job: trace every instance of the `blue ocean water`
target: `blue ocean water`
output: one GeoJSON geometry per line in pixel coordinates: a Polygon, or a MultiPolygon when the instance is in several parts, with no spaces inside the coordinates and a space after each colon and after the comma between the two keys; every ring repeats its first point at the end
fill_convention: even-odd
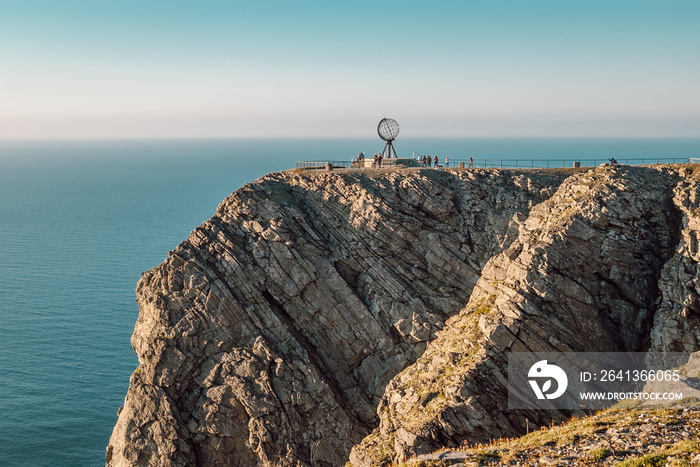
{"type": "MultiPolygon", "coordinates": [[[[128,341],[138,314],[134,290],[141,273],[158,265],[194,228],[213,215],[219,203],[233,191],[267,172],[292,168],[297,160],[348,160],[362,150],[369,154],[383,149],[378,138],[356,139],[72,141],[0,141],[0,466],[103,466],[105,449],[137,361],[128,341]]],[[[700,157],[700,139],[646,140],[603,139],[599,140],[491,139],[398,139],[395,145],[401,156],[413,153],[449,155],[451,159],[542,159],[568,160],[617,158],[700,157]]]]}

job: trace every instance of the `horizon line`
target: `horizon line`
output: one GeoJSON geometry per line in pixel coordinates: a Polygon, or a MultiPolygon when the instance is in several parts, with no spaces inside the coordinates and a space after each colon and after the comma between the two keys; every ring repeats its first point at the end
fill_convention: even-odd
{"type": "MultiPolygon", "coordinates": [[[[318,136],[302,136],[279,135],[275,136],[50,136],[28,137],[6,137],[0,136],[0,141],[4,142],[79,141],[190,141],[215,140],[337,140],[343,139],[348,140],[370,139],[379,138],[375,135],[370,136],[350,135],[318,136]]],[[[414,136],[403,136],[395,141],[417,139],[541,139],[584,140],[591,139],[635,139],[639,140],[680,139],[700,139],[700,135],[418,135],[414,136]]]]}

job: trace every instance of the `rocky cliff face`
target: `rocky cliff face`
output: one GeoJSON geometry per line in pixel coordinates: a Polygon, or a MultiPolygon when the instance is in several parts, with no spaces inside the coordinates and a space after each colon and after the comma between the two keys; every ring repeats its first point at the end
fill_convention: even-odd
{"type": "Polygon", "coordinates": [[[388,381],[418,358],[450,317],[466,303],[486,261],[517,238],[517,221],[526,217],[531,207],[549,198],[566,176],[559,173],[519,173],[487,171],[451,172],[425,170],[414,172],[273,174],[239,190],[220,205],[217,215],[194,231],[161,266],[143,275],[137,289],[140,315],[131,341],[141,364],[132,377],[126,400],[108,447],[108,465],[343,465],[353,447],[378,424],[376,409],[388,381]]]}
{"type": "Polygon", "coordinates": [[[676,233],[679,237],[673,256],[662,269],[659,287],[662,293],[652,335],[653,349],[661,351],[694,351],[700,349],[700,253],[699,249],[700,235],[700,181],[698,177],[689,176],[678,183],[674,189],[673,203],[682,216],[680,228],[676,233]]]}
{"type": "MultiPolygon", "coordinates": [[[[697,348],[697,251],[697,179],[691,169],[609,167],[586,171],[435,170],[272,174],[244,187],[222,203],[216,215],[193,232],[159,267],[144,274],[137,290],[140,314],[131,342],[140,360],[108,447],[107,465],[316,465],[371,465],[441,446],[523,432],[524,419],[505,410],[504,352],[526,348],[545,351],[697,348]]],[[[530,421],[546,423],[550,420],[531,413],[530,421]]]]}
{"type": "Polygon", "coordinates": [[[373,462],[433,451],[441,446],[457,446],[464,440],[486,441],[495,435],[514,436],[526,431],[526,417],[537,425],[548,425],[553,421],[562,421],[567,415],[541,411],[526,413],[507,410],[507,352],[642,351],[646,349],[652,324],[661,268],[670,255],[680,217],[670,198],[676,178],[671,174],[644,168],[608,167],[570,176],[550,199],[532,209],[528,218],[522,223],[518,239],[487,263],[466,307],[456,316],[448,320],[443,331],[418,361],[391,381],[379,406],[381,425],[353,451],[352,464],[368,465],[373,462]]]}

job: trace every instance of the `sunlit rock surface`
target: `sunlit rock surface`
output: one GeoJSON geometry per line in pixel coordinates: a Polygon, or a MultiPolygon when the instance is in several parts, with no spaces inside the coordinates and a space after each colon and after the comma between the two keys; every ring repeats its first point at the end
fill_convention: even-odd
{"type": "MultiPolygon", "coordinates": [[[[107,465],[344,466],[349,458],[356,465],[375,465],[466,440],[481,440],[524,432],[523,418],[505,411],[505,352],[521,349],[554,351],[595,350],[697,349],[697,266],[698,180],[691,167],[614,167],[576,170],[421,170],[301,172],[274,173],[241,188],[220,205],[217,213],[175,249],[164,263],[143,275],[137,290],[140,313],[131,342],[140,360],[107,450],[107,465]]],[[[544,424],[552,419],[534,416],[529,421],[544,424]]]]}

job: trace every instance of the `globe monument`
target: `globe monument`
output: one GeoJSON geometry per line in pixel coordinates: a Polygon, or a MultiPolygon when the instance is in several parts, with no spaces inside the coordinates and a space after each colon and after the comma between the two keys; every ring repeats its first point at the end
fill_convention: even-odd
{"type": "Polygon", "coordinates": [[[385,152],[387,158],[391,158],[393,153],[394,158],[398,158],[395,148],[393,146],[393,142],[399,133],[399,125],[396,120],[389,118],[383,118],[379,123],[377,129],[378,134],[382,140],[386,141],[386,144],[381,153],[382,157],[385,157],[385,152]]]}

